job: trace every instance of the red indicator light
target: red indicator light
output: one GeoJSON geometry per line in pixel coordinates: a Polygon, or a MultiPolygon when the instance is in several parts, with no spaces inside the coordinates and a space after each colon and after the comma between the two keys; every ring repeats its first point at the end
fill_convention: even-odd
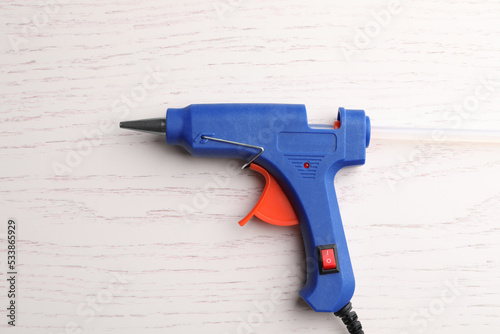
{"type": "Polygon", "coordinates": [[[308,169],[310,166],[311,165],[307,162],[305,163],[304,163],[303,167],[304,165],[304,168],[308,169]]]}

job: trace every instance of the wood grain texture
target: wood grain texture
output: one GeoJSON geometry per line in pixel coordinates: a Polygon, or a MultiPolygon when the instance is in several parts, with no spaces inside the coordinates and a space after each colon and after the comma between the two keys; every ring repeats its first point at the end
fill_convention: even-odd
{"type": "MultiPolygon", "coordinates": [[[[304,278],[304,252],[299,228],[278,228],[253,220],[243,228],[236,223],[254,206],[264,185],[260,177],[251,171],[237,171],[234,161],[193,158],[177,148],[165,146],[160,138],[117,130],[119,120],[162,116],[166,107],[182,107],[191,103],[242,102],[306,103],[311,123],[331,123],[339,106],[366,109],[374,125],[443,128],[500,129],[500,3],[496,1],[401,1],[387,22],[373,24],[392,5],[387,1],[222,1],[54,1],[51,5],[5,0],[0,2],[0,150],[0,231],[4,250],[7,218],[14,217],[19,225],[18,327],[8,331],[24,333],[346,333],[339,320],[330,315],[314,313],[297,295],[304,278]],[[360,31],[372,37],[359,44],[360,31]]],[[[365,166],[341,170],[335,183],[358,285],[353,303],[368,333],[446,333],[496,332],[500,326],[500,242],[500,146],[492,144],[381,140],[374,134],[365,166]]],[[[0,251],[0,301],[2,333],[5,328],[6,256],[0,251]]]]}

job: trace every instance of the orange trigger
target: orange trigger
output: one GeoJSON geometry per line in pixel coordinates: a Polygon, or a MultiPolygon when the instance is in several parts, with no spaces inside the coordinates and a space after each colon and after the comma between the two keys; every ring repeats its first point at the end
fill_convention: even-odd
{"type": "Polygon", "coordinates": [[[266,180],[266,184],[263,192],[258,202],[248,215],[243,218],[239,223],[242,226],[246,224],[254,215],[267,223],[280,226],[290,226],[300,224],[293,208],[287,197],[277,182],[264,168],[252,163],[249,168],[258,172],[264,176],[266,180]]]}

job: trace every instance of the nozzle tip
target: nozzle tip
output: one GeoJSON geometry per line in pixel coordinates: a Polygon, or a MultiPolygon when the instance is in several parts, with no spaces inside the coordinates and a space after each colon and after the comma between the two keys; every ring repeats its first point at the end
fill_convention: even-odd
{"type": "Polygon", "coordinates": [[[129,121],[124,121],[119,123],[120,128],[150,133],[156,134],[160,134],[165,135],[166,131],[166,118],[151,118],[153,119],[148,119],[129,121]]]}

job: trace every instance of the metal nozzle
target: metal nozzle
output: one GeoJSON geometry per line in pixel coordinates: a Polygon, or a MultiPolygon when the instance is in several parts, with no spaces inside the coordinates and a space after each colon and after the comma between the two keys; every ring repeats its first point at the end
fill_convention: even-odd
{"type": "Polygon", "coordinates": [[[151,119],[146,119],[120,122],[120,128],[138,131],[150,133],[155,134],[165,135],[166,131],[166,118],[153,118],[151,119]]]}

